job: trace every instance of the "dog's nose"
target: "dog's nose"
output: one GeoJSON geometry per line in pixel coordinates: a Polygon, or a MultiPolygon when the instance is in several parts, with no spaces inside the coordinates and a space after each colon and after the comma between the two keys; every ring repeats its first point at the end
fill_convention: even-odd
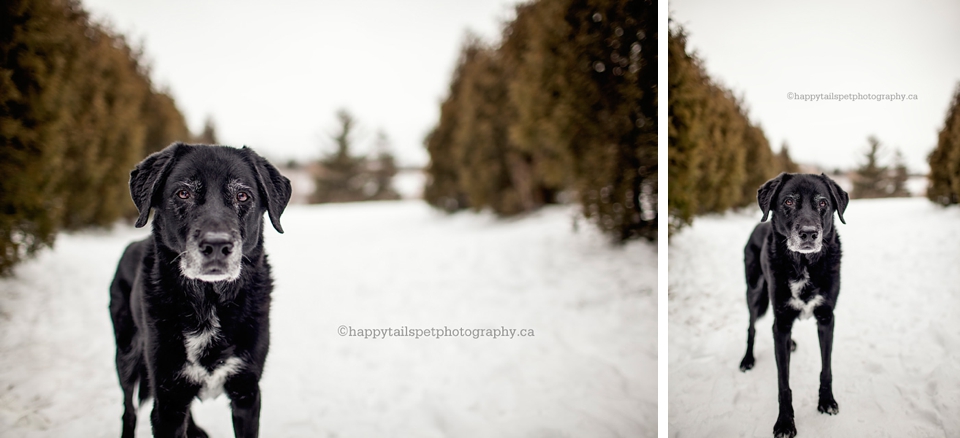
{"type": "Polygon", "coordinates": [[[228,233],[208,232],[203,237],[199,243],[200,251],[205,257],[212,258],[218,258],[230,255],[233,250],[233,242],[228,233]]]}
{"type": "Polygon", "coordinates": [[[819,231],[817,227],[811,226],[802,226],[799,231],[799,236],[801,241],[805,242],[809,241],[813,241],[817,239],[819,231]]]}

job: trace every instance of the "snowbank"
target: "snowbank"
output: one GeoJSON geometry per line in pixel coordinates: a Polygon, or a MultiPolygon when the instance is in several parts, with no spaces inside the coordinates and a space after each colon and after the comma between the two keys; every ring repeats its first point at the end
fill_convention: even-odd
{"type": "MultiPolygon", "coordinates": [[[[266,242],[276,280],[272,313],[272,344],[263,381],[262,437],[391,436],[443,437],[652,436],[657,431],[656,246],[638,241],[621,248],[612,247],[589,226],[573,233],[570,208],[552,208],[512,222],[470,213],[444,216],[417,200],[347,205],[293,206],[283,215],[284,236],[267,229],[266,242]],[[469,337],[368,339],[338,335],[341,324],[354,329],[397,328],[534,329],[533,337],[469,337]]],[[[120,434],[121,392],[114,371],[112,330],[107,308],[109,283],[124,245],[147,232],[120,225],[110,232],[86,232],[59,236],[56,248],[17,268],[14,277],[0,280],[0,436],[37,437],[112,437],[120,434]]],[[[197,422],[214,437],[233,437],[227,398],[193,405],[197,422]]],[[[148,406],[141,414],[138,436],[149,436],[148,406]]]]}

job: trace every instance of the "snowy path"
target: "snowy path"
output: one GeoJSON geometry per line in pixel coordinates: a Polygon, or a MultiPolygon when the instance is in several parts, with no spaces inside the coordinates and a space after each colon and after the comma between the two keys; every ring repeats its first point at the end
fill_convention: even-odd
{"type": "MultiPolygon", "coordinates": [[[[611,247],[587,225],[572,233],[569,208],[551,208],[526,218],[506,222],[473,213],[444,216],[415,201],[291,208],[283,215],[284,236],[267,229],[266,238],[276,281],[272,313],[272,344],[263,381],[262,437],[436,437],[653,436],[656,432],[656,246],[636,241],[623,248],[611,247]],[[533,328],[535,336],[522,338],[367,339],[337,335],[340,324],[359,328],[533,328]]],[[[56,248],[17,268],[15,277],[0,280],[0,437],[115,437],[120,431],[121,393],[114,374],[112,332],[107,309],[109,284],[123,246],[147,232],[119,226],[111,232],[86,232],[59,236],[56,248]]],[[[193,407],[198,423],[215,437],[233,436],[225,397],[193,407]]],[[[150,436],[146,409],[142,412],[138,436],[150,436]]]]}
{"type": "MultiPolygon", "coordinates": [[[[841,412],[833,417],[816,412],[820,362],[815,320],[797,321],[792,334],[799,346],[791,359],[790,379],[799,437],[956,437],[960,432],[960,214],[960,208],[942,209],[923,199],[852,201],[844,215],[848,225],[838,224],[844,251],[841,292],[837,308],[833,363],[834,390],[841,412]]],[[[770,437],[777,414],[776,366],[773,356],[770,312],[758,321],[754,369],[742,374],[737,367],[745,349],[747,317],[742,249],[760,214],[752,211],[697,219],[693,227],[672,237],[669,249],[669,436],[674,437],[770,437]]]]}

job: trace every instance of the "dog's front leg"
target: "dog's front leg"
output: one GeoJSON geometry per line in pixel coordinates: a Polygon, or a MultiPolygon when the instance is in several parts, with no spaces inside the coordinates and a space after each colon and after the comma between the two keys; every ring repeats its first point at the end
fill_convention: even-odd
{"type": "Polygon", "coordinates": [[[157,383],[156,388],[154,405],[151,417],[154,437],[161,437],[182,438],[187,436],[187,430],[189,419],[189,409],[193,396],[188,396],[184,392],[171,391],[163,388],[170,386],[157,383]]]}
{"type": "Polygon", "coordinates": [[[821,352],[822,366],[820,381],[818,409],[819,412],[831,415],[838,414],[839,410],[838,405],[834,398],[832,391],[832,379],[831,360],[834,323],[833,309],[823,306],[817,308],[814,313],[818,323],[818,334],[821,352]]]}
{"type": "Polygon", "coordinates": [[[238,438],[257,438],[259,431],[259,420],[261,404],[258,376],[251,372],[242,372],[231,377],[225,384],[225,389],[231,401],[232,417],[235,435],[238,438]]]}
{"type": "Polygon", "coordinates": [[[797,432],[795,427],[792,403],[792,394],[789,384],[789,372],[791,333],[794,317],[776,314],[773,328],[775,355],[778,373],[779,415],[774,427],[774,437],[779,438],[794,438],[797,432]]]}

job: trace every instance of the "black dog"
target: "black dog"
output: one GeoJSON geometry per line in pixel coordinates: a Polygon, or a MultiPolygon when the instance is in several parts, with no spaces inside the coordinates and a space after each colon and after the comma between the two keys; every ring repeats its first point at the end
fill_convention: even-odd
{"type": "Polygon", "coordinates": [[[257,437],[261,402],[259,384],[269,344],[269,310],[272,281],[263,245],[263,212],[267,212],[275,230],[282,233],[279,219],[291,195],[290,183],[277,169],[250,149],[176,143],[146,158],[131,172],[130,191],[140,214],[135,226],[145,226],[152,208],[155,212],[151,237],[128,245],[120,261],[110,289],[110,307],[117,345],[116,366],[124,394],[123,437],[133,437],[137,418],[133,390],[139,385],[139,406],[150,396],[155,397],[151,420],[154,437],[207,437],[206,433],[195,424],[189,410],[193,398],[213,398],[225,391],[231,401],[233,425],[236,437],[257,437]]]}
{"type": "Polygon", "coordinates": [[[791,338],[791,328],[797,318],[805,319],[813,315],[817,321],[822,363],[820,381],[818,411],[831,415],[838,414],[838,406],[832,392],[831,356],[834,325],[833,311],[839,294],[841,246],[833,221],[833,213],[837,213],[841,222],[849,199],[847,193],[825,175],[781,174],[762,185],[758,191],[758,202],[764,215],[744,248],[744,258],[747,287],[747,302],[750,318],[746,353],[740,364],[741,372],[751,369],[755,362],[753,351],[756,319],[766,312],[769,302],[773,303],[774,322],[773,327],[775,355],[778,372],[779,416],[774,426],[774,437],[794,437],[796,433],[791,391],[788,380],[790,353],[797,347],[791,338]],[[773,215],[770,222],[765,222],[769,214],[773,215]]]}

